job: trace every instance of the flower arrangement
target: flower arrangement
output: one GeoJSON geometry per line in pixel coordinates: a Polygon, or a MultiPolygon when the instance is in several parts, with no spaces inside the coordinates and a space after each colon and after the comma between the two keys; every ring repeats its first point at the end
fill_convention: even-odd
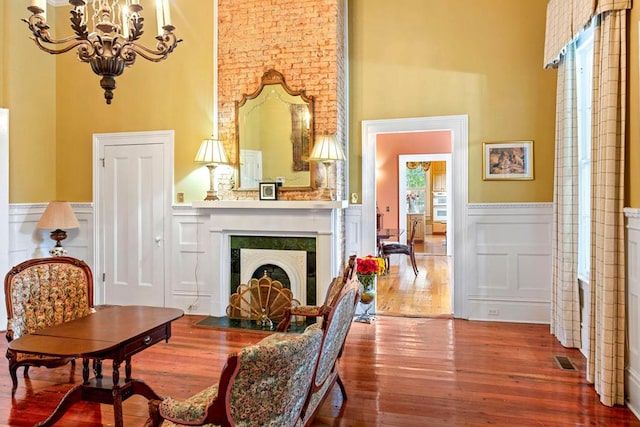
{"type": "Polygon", "coordinates": [[[375,276],[383,274],[385,271],[385,263],[384,259],[370,255],[361,258],[357,258],[356,263],[356,272],[361,283],[366,290],[372,288],[375,276]]]}
{"type": "Polygon", "coordinates": [[[414,200],[418,199],[418,195],[414,193],[407,193],[406,198],[407,201],[414,200]]]}

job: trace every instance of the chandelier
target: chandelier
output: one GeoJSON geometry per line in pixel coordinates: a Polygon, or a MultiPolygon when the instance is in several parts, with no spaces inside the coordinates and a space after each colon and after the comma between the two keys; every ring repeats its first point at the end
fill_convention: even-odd
{"type": "Polygon", "coordinates": [[[46,0],[32,0],[31,6],[27,8],[32,14],[28,20],[24,19],[33,35],[33,39],[40,49],[51,54],[61,54],[77,48],[77,54],[80,61],[89,63],[93,72],[102,77],[100,81],[107,104],[111,104],[116,86],[115,78],[123,73],[125,67],[133,65],[138,55],[152,62],[158,62],[167,58],[181,40],[176,38],[173,32],[175,28],[170,22],[170,16],[168,0],[156,0],[157,8],[158,32],[155,50],[140,44],[139,40],[143,33],[144,18],[140,15],[143,8],[139,0],[68,0],[73,7],[70,12],[71,28],[76,35],[57,40],[51,38],[45,16],[46,12],[46,0]],[[87,28],[88,18],[87,3],[91,3],[93,31],[89,33],[87,28]]]}

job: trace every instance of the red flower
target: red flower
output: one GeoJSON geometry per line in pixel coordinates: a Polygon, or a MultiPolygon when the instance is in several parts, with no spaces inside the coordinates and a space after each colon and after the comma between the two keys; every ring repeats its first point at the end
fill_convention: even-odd
{"type": "Polygon", "coordinates": [[[385,264],[383,259],[369,255],[362,258],[357,258],[357,264],[356,273],[364,275],[378,275],[383,273],[385,264]]]}

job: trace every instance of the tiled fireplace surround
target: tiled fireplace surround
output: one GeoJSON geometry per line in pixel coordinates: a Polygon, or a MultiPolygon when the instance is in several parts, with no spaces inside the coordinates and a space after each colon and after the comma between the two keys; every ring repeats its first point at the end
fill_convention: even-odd
{"type": "MultiPolygon", "coordinates": [[[[322,301],[332,278],[340,273],[341,240],[339,215],[347,205],[346,201],[263,201],[235,200],[233,201],[194,202],[192,206],[199,211],[199,215],[209,215],[209,226],[206,239],[209,253],[207,262],[210,262],[210,283],[207,287],[211,294],[209,313],[214,316],[224,316],[229,301],[231,277],[231,237],[238,236],[306,237],[315,239],[316,259],[316,301],[322,301]]],[[[296,261],[282,263],[276,257],[272,259],[262,258],[255,267],[269,262],[282,267],[297,284],[291,283],[295,298],[306,304],[306,284],[299,283],[298,279],[302,274],[295,271],[296,261]]]]}

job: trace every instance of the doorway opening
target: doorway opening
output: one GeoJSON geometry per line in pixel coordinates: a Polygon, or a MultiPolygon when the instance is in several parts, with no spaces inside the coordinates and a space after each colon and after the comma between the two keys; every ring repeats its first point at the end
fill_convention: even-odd
{"type": "Polygon", "coordinates": [[[400,242],[406,244],[409,227],[413,220],[418,219],[418,230],[415,242],[415,253],[452,256],[452,246],[447,243],[447,234],[453,231],[448,227],[450,210],[448,208],[451,184],[451,154],[446,152],[441,154],[398,155],[398,220],[398,227],[408,232],[400,235],[400,242]]]}
{"type": "Polygon", "coordinates": [[[378,134],[410,132],[447,131],[451,132],[451,191],[449,215],[452,232],[446,236],[452,251],[450,272],[451,299],[453,315],[458,318],[467,318],[467,312],[464,264],[464,244],[467,240],[468,163],[468,115],[463,115],[428,117],[363,121],[362,128],[362,230],[362,250],[366,253],[376,253],[376,143],[378,134]]]}

